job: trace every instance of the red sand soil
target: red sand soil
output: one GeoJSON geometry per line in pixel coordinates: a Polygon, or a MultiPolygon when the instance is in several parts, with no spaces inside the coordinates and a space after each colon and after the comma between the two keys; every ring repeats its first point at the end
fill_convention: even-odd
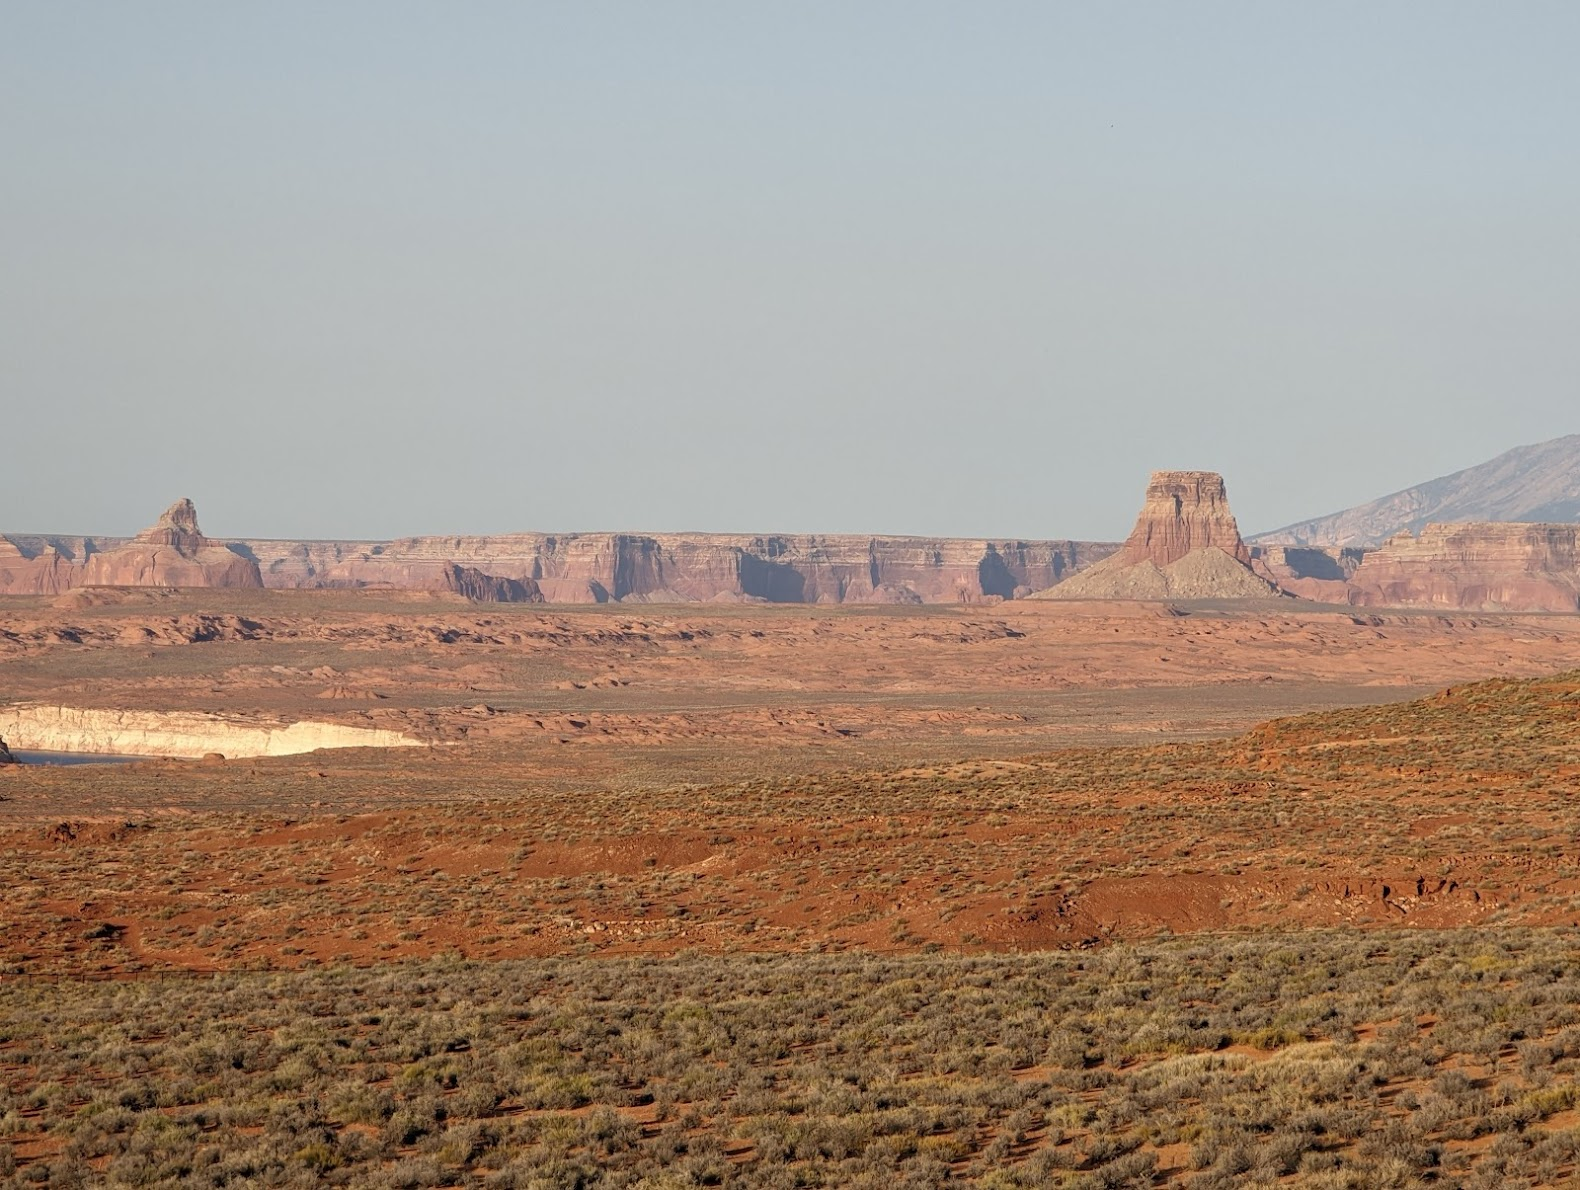
{"type": "Polygon", "coordinates": [[[199,710],[394,726],[435,742],[433,749],[327,752],[281,759],[13,771],[0,774],[1,970],[79,975],[374,961],[447,952],[476,956],[856,947],[878,950],[1069,947],[1158,933],[1331,924],[1436,926],[1580,921],[1580,876],[1553,825],[1579,774],[1569,685],[1507,683],[1401,706],[1426,690],[1497,676],[1532,677],[1580,667],[1580,618],[1552,616],[1364,613],[1305,605],[1008,604],[992,608],[498,607],[353,593],[198,592],[52,605],[43,599],[0,602],[0,673],[11,698],[88,706],[199,710]],[[1326,707],[1326,714],[1242,733],[1272,716],[1326,707]]]}

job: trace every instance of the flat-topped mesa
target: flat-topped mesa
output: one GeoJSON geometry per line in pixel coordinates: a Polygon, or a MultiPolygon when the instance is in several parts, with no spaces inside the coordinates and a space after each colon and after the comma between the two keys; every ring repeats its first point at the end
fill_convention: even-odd
{"type": "Polygon", "coordinates": [[[1192,552],[1204,548],[1217,548],[1248,567],[1251,562],[1251,554],[1241,537],[1229,505],[1224,480],[1219,473],[1203,471],[1155,471],[1150,477],[1143,508],[1121,552],[1128,565],[1148,561],[1161,568],[1173,564],[1192,552]]]}
{"type": "Polygon", "coordinates": [[[1499,610],[1573,612],[1580,610],[1580,527],[1566,523],[1428,523],[1416,536],[1405,530],[1389,538],[1381,547],[1368,552],[1349,578],[1349,603],[1359,606],[1431,606],[1470,610],[1499,610]]]}
{"type": "Polygon", "coordinates": [[[736,601],[787,603],[950,603],[1017,598],[1051,585],[1116,550],[1115,543],[815,535],[523,533],[496,536],[407,538],[384,542],[301,542],[256,540],[236,543],[260,561],[265,586],[285,588],[396,586],[454,590],[485,599],[455,569],[477,571],[481,579],[519,581],[528,600],[540,597],[550,603],[736,601]]]}

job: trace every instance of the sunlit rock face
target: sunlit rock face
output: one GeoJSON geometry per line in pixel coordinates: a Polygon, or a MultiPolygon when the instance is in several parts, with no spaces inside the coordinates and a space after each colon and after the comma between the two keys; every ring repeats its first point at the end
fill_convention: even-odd
{"type": "Polygon", "coordinates": [[[1498,523],[1429,524],[1417,535],[1398,533],[1376,550],[1368,551],[1349,578],[1350,602],[1358,606],[1433,606],[1469,610],[1580,611],[1580,571],[1577,567],[1577,527],[1569,524],[1498,523]]]}
{"type": "Polygon", "coordinates": [[[289,755],[329,748],[423,746],[423,742],[395,731],[323,722],[273,722],[193,712],[126,711],[29,704],[0,707],[0,733],[22,750],[120,755],[200,758],[216,752],[232,758],[289,755]]]}
{"type": "Polygon", "coordinates": [[[1198,549],[1216,548],[1245,565],[1250,565],[1251,554],[1243,541],[1230,508],[1223,476],[1208,471],[1155,471],[1150,477],[1142,509],[1120,553],[1129,564],[1148,561],[1161,568],[1173,564],[1198,549]]]}
{"type": "Polygon", "coordinates": [[[169,507],[152,526],[131,539],[56,536],[16,535],[0,538],[0,594],[57,594],[83,586],[190,588],[259,588],[264,585],[257,563],[243,551],[205,537],[200,530],[195,506],[184,498],[169,507]]]}
{"type": "Polygon", "coordinates": [[[1240,536],[1221,474],[1203,471],[1157,471],[1150,477],[1141,512],[1129,537],[1117,553],[1046,592],[1047,599],[1232,599],[1267,598],[1279,594],[1274,585],[1251,569],[1252,554],[1240,536]]]}

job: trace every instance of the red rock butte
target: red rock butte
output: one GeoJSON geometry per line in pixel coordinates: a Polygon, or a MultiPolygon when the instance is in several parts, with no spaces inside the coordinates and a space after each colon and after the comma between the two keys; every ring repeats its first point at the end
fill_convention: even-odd
{"type": "Polygon", "coordinates": [[[1242,539],[1228,501],[1225,482],[1219,473],[1204,471],[1154,471],[1150,478],[1142,510],[1120,553],[1128,565],[1148,561],[1161,568],[1175,563],[1194,551],[1205,548],[1217,548],[1248,567],[1252,555],[1242,539]]]}

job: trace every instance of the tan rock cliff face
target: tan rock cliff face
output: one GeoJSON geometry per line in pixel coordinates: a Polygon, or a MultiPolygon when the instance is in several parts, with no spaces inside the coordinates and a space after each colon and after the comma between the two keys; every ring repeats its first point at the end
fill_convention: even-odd
{"type": "Polygon", "coordinates": [[[502,577],[485,573],[476,569],[449,564],[445,572],[445,582],[448,589],[475,602],[543,602],[543,596],[537,584],[529,579],[521,580],[502,577]]]}
{"type": "Polygon", "coordinates": [[[198,758],[216,752],[232,758],[291,755],[328,748],[424,746],[422,741],[393,731],[319,722],[268,722],[192,712],[119,711],[28,704],[0,706],[0,732],[20,749],[120,755],[198,758]]]}
{"type": "Polygon", "coordinates": [[[1364,557],[1364,551],[1357,548],[1330,549],[1308,546],[1252,546],[1252,568],[1259,575],[1289,594],[1319,602],[1346,604],[1350,603],[1350,578],[1364,557]]]}
{"type": "Polygon", "coordinates": [[[1265,598],[1279,594],[1271,582],[1251,570],[1251,554],[1239,534],[1220,474],[1196,471],[1161,471],[1152,473],[1135,527],[1119,552],[1044,593],[1053,599],[1228,599],[1265,598]]]}
{"type": "Polygon", "coordinates": [[[1577,527],[1573,525],[1509,523],[1428,524],[1417,536],[1402,532],[1367,554],[1349,578],[1350,602],[1358,606],[1434,606],[1460,609],[1574,612],[1580,609],[1580,570],[1577,566],[1577,527]]]}
{"type": "Polygon", "coordinates": [[[158,587],[261,587],[263,583],[256,562],[233,549],[202,536],[191,500],[181,500],[165,511],[156,524],[132,539],[15,535],[0,539],[0,594],[57,594],[81,586],[158,587]]]}
{"type": "Polygon", "coordinates": [[[262,587],[262,580],[256,562],[204,537],[198,526],[196,511],[190,500],[183,499],[170,506],[155,525],[124,546],[87,556],[78,586],[224,587],[233,588],[262,587]]]}
{"type": "Polygon", "coordinates": [[[1040,542],[868,537],[851,535],[583,534],[514,534],[484,537],[421,537],[381,543],[250,541],[237,544],[258,560],[265,586],[290,588],[390,586],[444,589],[446,568],[461,567],[535,586],[550,603],[713,601],[760,601],[782,603],[971,602],[1022,595],[1050,585],[1114,551],[1114,545],[1063,541],[1040,542]]]}
{"type": "Polygon", "coordinates": [[[69,553],[49,542],[6,537],[0,539],[0,594],[57,594],[72,588],[80,576],[81,566],[69,553]]]}
{"type": "Polygon", "coordinates": [[[0,539],[0,594],[57,594],[85,585],[307,588],[388,588],[455,592],[480,601],[627,602],[753,601],[796,603],[953,603],[1015,598],[1049,586],[1115,551],[1114,543],[872,537],[852,535],[601,534],[525,534],[407,538],[388,541],[302,541],[257,539],[220,543],[202,536],[190,501],[180,501],[137,539],[16,535],[0,539]]]}
{"type": "Polygon", "coordinates": [[[1194,471],[1153,471],[1138,519],[1121,552],[1129,565],[1149,561],[1161,569],[1202,548],[1217,548],[1246,566],[1252,559],[1230,510],[1223,477],[1215,472],[1194,471]]]}

